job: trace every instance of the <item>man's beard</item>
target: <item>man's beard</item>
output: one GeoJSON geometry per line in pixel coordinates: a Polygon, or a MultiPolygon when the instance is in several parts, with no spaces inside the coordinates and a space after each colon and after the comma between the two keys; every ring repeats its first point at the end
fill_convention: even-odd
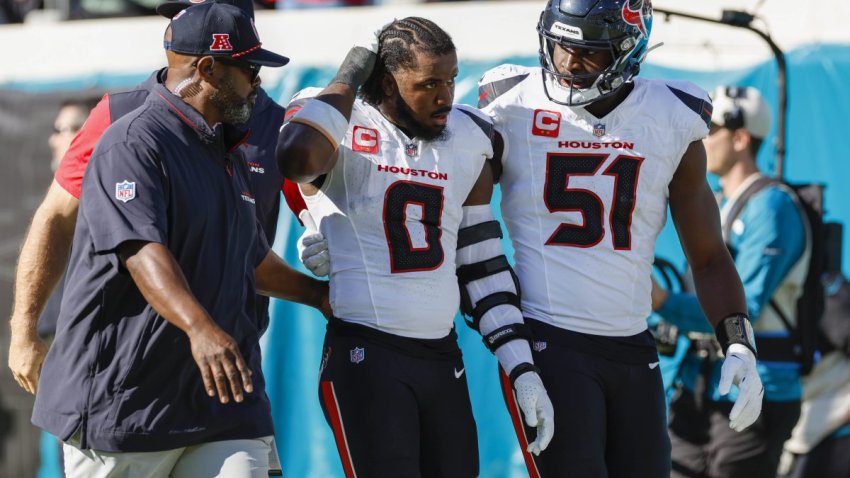
{"type": "Polygon", "coordinates": [[[403,128],[407,130],[416,138],[426,141],[443,141],[449,138],[449,132],[447,127],[443,126],[432,128],[426,126],[419,122],[414,118],[412,109],[407,104],[399,94],[395,99],[395,113],[400,124],[403,128]]]}
{"type": "Polygon", "coordinates": [[[226,124],[239,124],[246,123],[250,118],[253,108],[256,96],[251,94],[248,98],[241,98],[236,94],[233,80],[231,76],[226,76],[222,81],[221,87],[210,95],[209,100],[214,106],[218,108],[222,115],[222,122],[226,124]]]}

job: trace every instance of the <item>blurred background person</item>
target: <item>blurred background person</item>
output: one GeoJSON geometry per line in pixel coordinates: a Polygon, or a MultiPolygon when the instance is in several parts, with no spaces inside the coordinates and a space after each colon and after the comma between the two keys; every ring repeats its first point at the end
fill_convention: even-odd
{"type": "Polygon", "coordinates": [[[822,359],[803,381],[803,396],[801,416],[789,439],[785,444],[780,467],[780,477],[788,478],[850,477],[850,455],[845,451],[850,450],[850,284],[842,274],[838,273],[825,277],[827,298],[825,312],[820,324],[821,333],[820,348],[823,353],[822,359]]]}
{"type": "Polygon", "coordinates": [[[48,143],[52,153],[51,170],[55,172],[62,158],[69,147],[73,139],[84,123],[90,112],[98,102],[99,98],[81,98],[77,99],[71,99],[64,101],[60,107],[54,122],[53,131],[49,138],[48,143]]]}
{"type": "MultiPolygon", "coordinates": [[[[55,172],[74,138],[82,127],[88,117],[90,112],[99,101],[99,97],[92,96],[65,100],[60,106],[53,125],[53,130],[48,139],[48,144],[51,151],[51,171],[55,172]]],[[[61,442],[54,436],[42,430],[40,442],[40,452],[41,462],[37,477],[46,478],[61,475],[62,465],[61,442]]],[[[38,334],[45,342],[49,346],[55,331],[65,278],[64,274],[38,319],[37,328],[38,334]]]]}

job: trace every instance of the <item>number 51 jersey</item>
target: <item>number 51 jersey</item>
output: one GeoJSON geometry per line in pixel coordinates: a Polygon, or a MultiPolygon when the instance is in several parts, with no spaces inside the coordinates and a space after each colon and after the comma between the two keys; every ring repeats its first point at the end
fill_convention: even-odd
{"type": "Polygon", "coordinates": [[[544,91],[541,69],[503,65],[485,73],[480,82],[479,106],[490,115],[505,141],[501,176],[502,214],[515,249],[516,270],[522,286],[522,308],[525,316],[581,333],[611,336],[630,336],[646,330],[646,319],[650,312],[651,271],[656,239],[666,221],[668,186],[689,144],[706,136],[711,115],[711,103],[706,93],[691,83],[637,79],[628,97],[604,118],[598,119],[581,107],[566,107],[550,101],[544,91]]]}
{"type": "MultiPolygon", "coordinates": [[[[330,302],[335,315],[339,318],[401,336],[427,339],[440,338],[450,334],[459,305],[459,292],[455,269],[457,234],[462,216],[462,206],[479,176],[486,159],[492,157],[493,126],[488,117],[472,107],[456,105],[449,114],[445,138],[429,141],[410,139],[374,107],[358,99],[354,105],[348,129],[339,148],[337,161],[316,195],[304,197],[309,210],[327,239],[330,255],[330,302]]],[[[297,94],[288,110],[293,107],[316,90],[297,94]]]]}

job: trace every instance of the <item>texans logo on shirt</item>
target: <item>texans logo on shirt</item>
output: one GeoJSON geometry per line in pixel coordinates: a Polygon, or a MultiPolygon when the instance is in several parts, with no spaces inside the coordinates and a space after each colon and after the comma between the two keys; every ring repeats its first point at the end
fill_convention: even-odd
{"type": "Polygon", "coordinates": [[[265,172],[264,167],[259,163],[251,161],[247,162],[249,169],[250,173],[264,174],[265,172]]]}

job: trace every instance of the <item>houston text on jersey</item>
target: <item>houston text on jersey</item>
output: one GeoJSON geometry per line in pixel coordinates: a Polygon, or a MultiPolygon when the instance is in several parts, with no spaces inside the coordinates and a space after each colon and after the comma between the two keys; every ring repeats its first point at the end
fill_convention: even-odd
{"type": "Polygon", "coordinates": [[[609,148],[620,149],[634,149],[634,143],[617,141],[613,142],[601,142],[579,141],[558,141],[558,148],[577,149],[605,149],[609,148]]]}
{"type": "Polygon", "coordinates": [[[388,172],[394,174],[402,174],[416,177],[418,176],[427,177],[431,179],[448,181],[448,174],[418,169],[403,167],[383,165],[378,164],[376,169],[380,172],[388,172]]]}

